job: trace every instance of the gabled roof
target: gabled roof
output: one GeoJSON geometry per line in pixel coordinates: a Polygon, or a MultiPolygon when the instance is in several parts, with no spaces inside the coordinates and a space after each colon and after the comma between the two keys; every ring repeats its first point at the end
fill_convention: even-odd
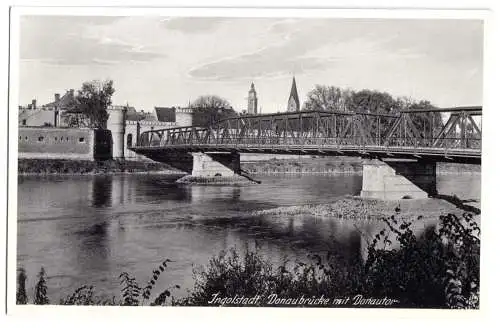
{"type": "Polygon", "coordinates": [[[70,90],[65,93],[59,100],[60,101],[55,101],[44,105],[41,107],[50,107],[54,108],[56,107],[61,110],[66,110],[71,109],[72,105],[72,104],[75,100],[73,90],[70,90]]]}
{"type": "Polygon", "coordinates": [[[155,107],[156,116],[158,120],[158,121],[165,122],[176,122],[175,109],[174,107],[155,107]]]}

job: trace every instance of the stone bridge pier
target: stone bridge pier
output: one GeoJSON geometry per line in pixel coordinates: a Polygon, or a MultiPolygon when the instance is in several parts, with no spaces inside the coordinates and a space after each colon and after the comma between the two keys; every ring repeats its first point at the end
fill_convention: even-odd
{"type": "Polygon", "coordinates": [[[204,153],[198,152],[196,153],[191,153],[193,159],[193,163],[191,175],[195,177],[214,177],[218,176],[227,177],[232,177],[240,173],[240,154],[235,152],[206,152],[204,153]]]}
{"type": "Polygon", "coordinates": [[[436,175],[436,163],[413,160],[397,159],[385,159],[381,160],[366,160],[363,164],[363,177],[361,197],[382,199],[385,200],[394,200],[406,198],[413,199],[423,199],[437,194],[436,175]]]}

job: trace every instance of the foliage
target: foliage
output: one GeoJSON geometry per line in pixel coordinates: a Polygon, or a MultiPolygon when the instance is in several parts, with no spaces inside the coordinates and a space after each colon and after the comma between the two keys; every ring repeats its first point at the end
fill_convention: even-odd
{"type": "MultiPolygon", "coordinates": [[[[60,300],[60,305],[111,305],[132,306],[145,305],[148,301],[150,305],[155,306],[168,304],[168,299],[171,295],[171,288],[179,289],[180,285],[174,285],[165,289],[160,293],[150,302],[152,292],[161,274],[167,270],[167,263],[172,262],[170,259],[166,259],[154,270],[151,278],[144,287],[140,287],[135,278],[128,273],[124,272],[120,274],[121,297],[118,301],[115,297],[109,298],[100,297],[96,296],[94,286],[84,285],[78,288],[71,294],[60,300]]],[[[50,304],[47,294],[47,286],[45,278],[45,271],[43,267],[38,275],[39,280],[35,288],[35,294],[33,300],[33,304],[50,304]]],[[[26,296],[24,283],[26,279],[25,272],[23,268],[19,269],[17,293],[17,304],[28,304],[29,300],[26,296]]]]}
{"type": "Polygon", "coordinates": [[[81,88],[76,95],[74,103],[68,111],[71,112],[82,113],[89,118],[90,123],[90,127],[105,129],[108,117],[109,116],[106,110],[111,104],[111,98],[115,91],[112,80],[98,81],[100,80],[94,80],[92,81],[84,82],[81,88]]]}
{"type": "Polygon", "coordinates": [[[343,89],[333,86],[317,85],[307,94],[307,98],[303,106],[303,110],[337,111],[348,111],[352,109],[352,105],[351,103],[353,96],[352,90],[348,89],[343,89]]]}
{"type": "Polygon", "coordinates": [[[235,111],[227,100],[218,96],[212,95],[205,95],[197,98],[191,105],[193,109],[193,125],[198,126],[207,127],[214,124],[216,122],[228,118],[237,116],[235,111]]]}
{"type": "MultiPolygon", "coordinates": [[[[333,86],[316,85],[307,95],[307,98],[303,106],[303,110],[342,111],[351,111],[373,113],[396,113],[403,110],[428,109],[435,108],[429,101],[424,100],[420,101],[416,101],[410,98],[404,97],[395,98],[386,92],[364,89],[359,91],[355,91],[348,89],[343,89],[333,86]]],[[[439,113],[423,113],[419,114],[414,114],[413,121],[417,130],[422,132],[423,136],[430,137],[433,130],[435,136],[443,125],[442,118],[439,113]]],[[[384,129],[388,128],[390,122],[386,118],[381,118],[381,123],[384,129]]]]}
{"type": "Polygon", "coordinates": [[[94,287],[92,286],[83,285],[75,290],[72,294],[66,297],[66,299],[61,300],[60,303],[62,305],[116,305],[115,299],[107,300],[101,300],[95,297],[94,291],[94,287]]]}
{"type": "Polygon", "coordinates": [[[39,279],[35,287],[34,302],[34,304],[43,305],[45,304],[49,304],[49,300],[47,296],[47,288],[45,276],[46,274],[44,268],[42,267],[38,275],[38,279],[39,279]]]}
{"type": "MultiPolygon", "coordinates": [[[[167,263],[172,262],[170,259],[166,259],[157,268],[153,270],[153,274],[151,278],[142,289],[136,281],[136,279],[124,271],[120,276],[122,289],[121,291],[122,300],[119,305],[133,306],[142,305],[150,300],[152,291],[160,276],[167,268],[167,263]]],[[[170,289],[166,288],[148,305],[163,305],[167,304],[167,297],[171,296],[170,289]]],[[[180,285],[174,285],[175,288],[180,288],[180,285]]]]}
{"type": "Polygon", "coordinates": [[[16,300],[16,304],[27,304],[26,283],[27,277],[24,269],[20,268],[18,271],[17,282],[16,300]]]}
{"type": "Polygon", "coordinates": [[[166,164],[154,162],[122,161],[113,160],[99,161],[73,160],[51,159],[18,159],[18,173],[25,174],[81,174],[98,173],[133,172],[145,172],[167,170],[172,170],[172,168],[166,164]]]}

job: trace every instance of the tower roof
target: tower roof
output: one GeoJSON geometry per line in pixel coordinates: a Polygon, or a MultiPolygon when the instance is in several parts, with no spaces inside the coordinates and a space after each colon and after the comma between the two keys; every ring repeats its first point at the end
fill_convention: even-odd
{"type": "MultiPolygon", "coordinates": [[[[292,100],[295,102],[296,106],[296,110],[299,110],[300,106],[300,104],[297,89],[296,84],[295,77],[293,77],[291,90],[288,103],[290,104],[290,100],[292,100]]],[[[290,108],[289,109],[290,111],[290,108]]]]}

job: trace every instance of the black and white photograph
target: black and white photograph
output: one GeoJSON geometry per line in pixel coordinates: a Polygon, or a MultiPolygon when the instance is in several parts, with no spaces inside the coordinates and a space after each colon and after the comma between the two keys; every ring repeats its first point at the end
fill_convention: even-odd
{"type": "Polygon", "coordinates": [[[480,275],[483,97],[486,17],[479,11],[441,15],[423,10],[414,17],[337,11],[261,9],[221,9],[103,10],[15,8],[11,9],[9,126],[9,173],[17,183],[9,187],[9,198],[15,198],[15,208],[9,209],[9,245],[14,255],[9,261],[11,300],[16,308],[39,305],[110,307],[115,306],[314,308],[357,309],[480,309],[480,275]]]}

